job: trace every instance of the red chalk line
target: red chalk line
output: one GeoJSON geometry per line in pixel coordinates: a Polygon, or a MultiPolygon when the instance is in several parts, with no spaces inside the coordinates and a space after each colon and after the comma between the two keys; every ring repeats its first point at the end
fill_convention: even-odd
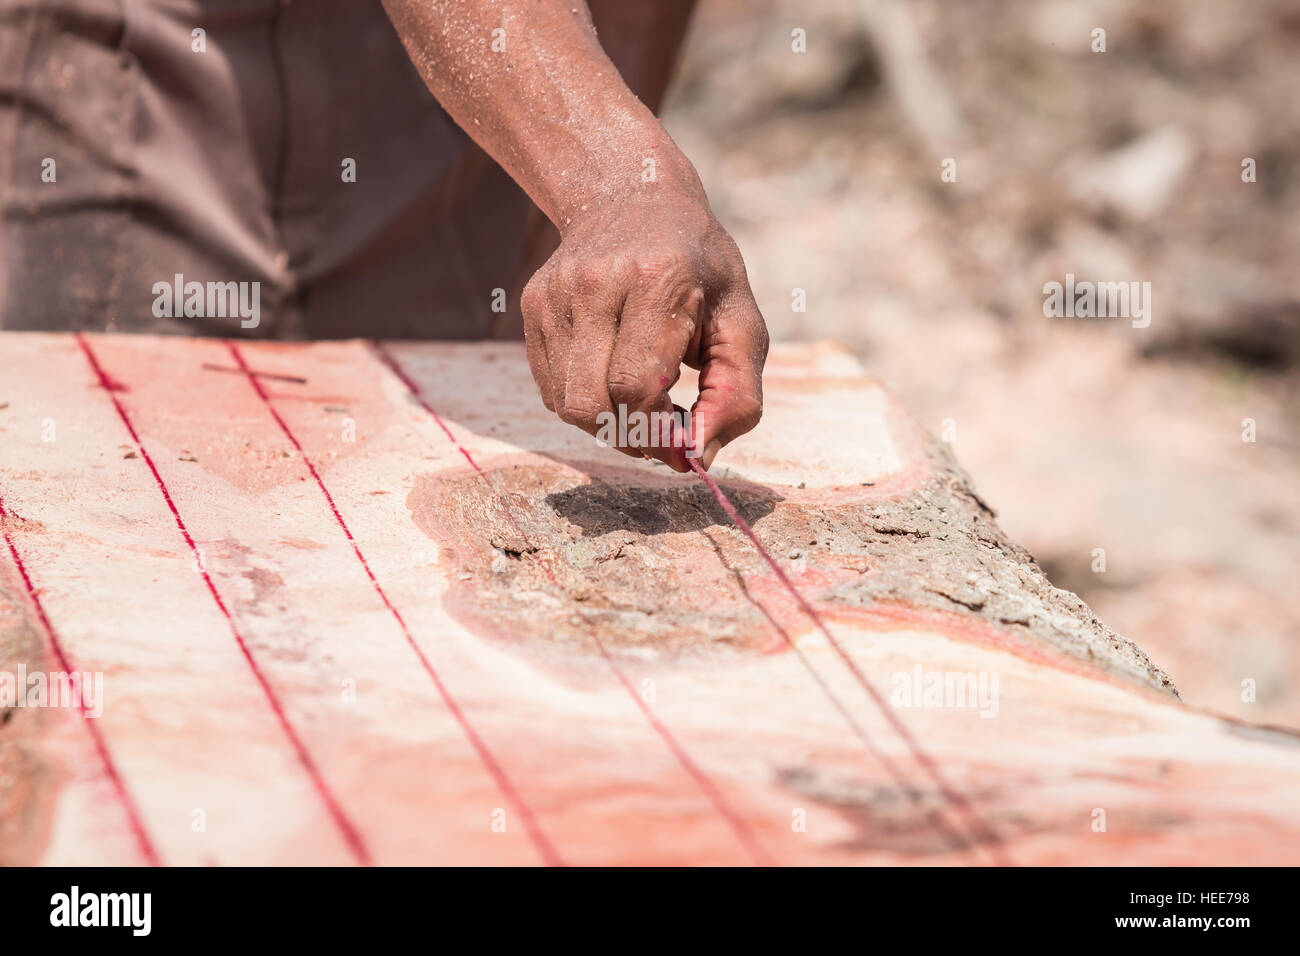
{"type": "Polygon", "coordinates": [[[885,770],[912,804],[924,812],[927,820],[933,828],[948,838],[955,848],[965,850],[973,847],[972,841],[949,824],[938,808],[925,810],[923,806],[923,796],[910,782],[902,771],[887,754],[878,748],[864,727],[835,693],[822,675],[812,664],[806,653],[797,644],[788,631],[760,600],[754,597],[740,572],[727,563],[715,542],[714,546],[724,567],[737,578],[743,594],[763,615],[785,642],[824,695],[873,757],[885,770]]]}
{"type": "MultiPolygon", "coordinates": [[[[700,465],[697,458],[687,457],[688,464],[707,487],[735,525],[748,537],[803,611],[808,615],[910,750],[946,801],[960,812],[974,832],[987,842],[990,854],[999,865],[1009,865],[1010,861],[1001,847],[1000,838],[979,816],[963,795],[948,784],[939,767],[865,677],[851,657],[831,633],[824,621],[771,556],[748,524],[717,484],[700,465]]],[[[428,402],[419,386],[406,374],[397,360],[377,341],[372,345],[381,359],[403,383],[480,476],[492,487],[490,480],[428,402]]],[[[641,707],[654,722],[653,715],[619,670],[591,627],[597,646],[641,707]]],[[[505,500],[500,498],[502,506],[518,533],[531,546],[505,500]]],[[[865,734],[855,720],[849,723],[865,741],[865,734]]],[[[554,585],[559,586],[549,568],[543,564],[543,569],[554,585]]],[[[831,694],[831,703],[843,712],[843,705],[831,694]]],[[[712,790],[712,785],[704,778],[706,792],[712,790]]],[[[674,741],[668,745],[677,752],[674,741]]]]}
{"type": "Polygon", "coordinates": [[[290,721],[280,701],[256,661],[204,565],[199,551],[184,522],[161,475],[144,446],[128,414],[84,335],[78,331],[76,338],[87,359],[153,476],[183,538],[192,553],[204,583],[226,621],[240,651],[262,690],[278,722],[356,860],[364,866],[372,863],[369,851],[358,830],[342,808],[290,721]]]}
{"type": "Polygon", "coordinates": [[[937,763],[921,746],[919,742],[861,671],[849,653],[832,634],[822,617],[797,589],[717,483],[702,467],[697,458],[688,457],[689,466],[705,484],[736,527],[748,538],[805,614],[810,618],[912,753],[917,762],[927,773],[943,797],[964,819],[973,832],[989,844],[987,848],[998,865],[1011,865],[997,834],[977,813],[966,797],[948,783],[937,763]]]}
{"type": "MultiPolygon", "coordinates": [[[[799,592],[722,490],[700,465],[697,458],[687,457],[690,468],[701,478],[732,521],[748,537],[801,608],[813,621],[911,751],[918,763],[923,767],[947,802],[961,813],[973,830],[989,843],[988,849],[995,862],[1005,866],[1010,863],[995,832],[980,818],[963,795],[949,785],[934,760],[920,746],[916,739],[875,690],[840,643],[835,639],[819,614],[799,592]]],[[[380,343],[374,343],[375,352],[403,383],[480,476],[492,487],[491,482],[466,449],[457,441],[441,418],[426,400],[420,387],[406,374],[397,361],[380,343]]],[[[613,665],[621,680],[653,721],[653,716],[616,666],[592,628],[595,641],[603,656],[613,665]]],[[[503,508],[517,531],[532,548],[505,500],[500,498],[503,508]]],[[[850,726],[866,741],[865,733],[855,720],[850,719],[850,726]]],[[[832,694],[829,699],[837,709],[844,713],[843,705],[832,694]]],[[[549,568],[543,564],[543,568],[555,586],[559,586],[549,568]]],[[[892,764],[877,752],[888,771],[892,764]]],[[[706,791],[713,789],[706,777],[704,783],[706,791]]],[[[915,794],[914,790],[904,787],[905,793],[915,794]]],[[[898,779],[898,770],[891,773],[898,779]]]]}
{"type": "MultiPolygon", "coordinates": [[[[756,864],[769,867],[773,861],[758,841],[752,829],[729,804],[718,787],[694,761],[640,695],[602,642],[594,625],[581,611],[575,608],[575,614],[585,625],[601,655],[637,705],[645,718],[680,764],[724,819],[756,864]]],[[[564,590],[549,565],[541,556],[543,552],[533,546],[504,497],[497,493],[491,481],[466,448],[457,440],[443,420],[428,401],[419,385],[408,376],[395,358],[379,342],[371,344],[379,358],[403,384],[485,483],[528,548],[539,555],[539,563],[553,586],[560,591],[564,590]]]]}
{"type": "MultiPolygon", "coordinates": [[[[80,711],[106,772],[127,816],[130,827],[146,863],[151,866],[161,866],[160,858],[148,834],[137,806],[118,771],[103,734],[98,727],[97,718],[91,718],[83,701],[80,711]]],[[[66,674],[75,673],[72,664],[51,622],[8,528],[9,513],[0,498],[0,524],[4,525],[3,536],[28,596],[47,635],[59,665],[66,674]]]]}
{"type": "Polygon", "coordinates": [[[236,363],[285,435],[297,451],[326,500],[331,512],[351,545],[357,559],[380,599],[396,621],[409,645],[483,764],[503,794],[515,807],[533,844],[546,864],[552,866],[564,865],[554,846],[542,831],[530,809],[509,779],[504,770],[468,719],[414,638],[405,621],[376,578],[316,468],[299,441],[272,403],[257,376],[266,377],[265,373],[255,373],[250,369],[237,345],[227,340],[226,345],[236,363]]]}

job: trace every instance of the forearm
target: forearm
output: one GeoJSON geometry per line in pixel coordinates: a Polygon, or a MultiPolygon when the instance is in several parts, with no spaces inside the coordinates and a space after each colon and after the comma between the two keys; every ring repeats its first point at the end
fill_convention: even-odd
{"type": "Polygon", "coordinates": [[[643,174],[652,160],[655,183],[693,193],[702,191],[693,169],[651,112],[626,85],[597,38],[584,0],[384,0],[385,6],[419,72],[445,109],[526,191],[563,234],[569,225],[605,204],[626,200],[629,194],[645,188],[643,174]]]}

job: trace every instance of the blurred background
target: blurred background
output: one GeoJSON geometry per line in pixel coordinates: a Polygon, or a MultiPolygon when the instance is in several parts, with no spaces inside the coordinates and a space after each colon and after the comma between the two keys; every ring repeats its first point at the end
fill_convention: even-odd
{"type": "Polygon", "coordinates": [[[951,439],[959,458],[1007,532],[1033,553],[1057,585],[1078,592],[1106,624],[1135,641],[1171,674],[1187,703],[1259,721],[1300,726],[1300,441],[1296,365],[1300,355],[1300,7],[1294,0],[1128,0],[702,0],[665,113],[666,126],[698,167],[719,218],[741,246],[774,340],[836,339],[855,352],[871,374],[893,386],[924,426],[951,439]],[[1151,282],[1151,325],[1138,330],[1126,319],[1044,318],[1042,286],[1070,272],[1082,280],[1151,282]],[[941,181],[941,163],[955,159],[956,182],[941,181]],[[806,53],[792,51],[795,30],[805,31],[806,53]],[[1243,160],[1253,159],[1256,182],[1243,182],[1243,160]],[[1254,421],[1255,442],[1243,441],[1244,419],[1254,421]],[[1097,28],[1105,30],[1105,52],[1093,52],[1097,28]],[[793,309],[796,288],[806,294],[806,312],[793,309]]]}

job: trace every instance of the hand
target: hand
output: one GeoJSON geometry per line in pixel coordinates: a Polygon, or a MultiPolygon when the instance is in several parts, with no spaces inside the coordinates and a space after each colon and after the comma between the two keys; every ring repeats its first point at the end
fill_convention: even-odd
{"type": "Polygon", "coordinates": [[[563,226],[561,246],[526,285],[521,301],[529,364],[546,407],[571,424],[604,439],[611,434],[605,423],[629,422],[628,445],[614,445],[634,458],[645,454],[687,472],[686,450],[694,448],[706,470],[721,447],[755,427],[763,411],[761,377],[769,342],[765,324],[752,295],[738,247],[713,217],[701,187],[657,183],[635,191],[634,198],[601,202],[589,213],[584,210],[563,226]],[[634,413],[661,424],[674,409],[667,390],[678,380],[683,363],[700,370],[698,397],[691,410],[692,435],[676,435],[662,428],[647,428],[645,443],[635,446],[634,413]]]}
{"type": "MultiPolygon", "coordinates": [[[[642,442],[631,419],[626,453],[652,455],[680,471],[688,471],[685,449],[697,450],[706,469],[722,446],[756,426],[762,411],[761,375],[769,341],[735,244],[715,220],[694,169],[604,51],[585,2],[567,0],[383,0],[399,34],[430,89],[457,123],[513,177],[561,233],[561,245],[525,288],[522,304],[529,362],[547,408],[599,438],[603,419],[672,415],[667,390],[677,381],[683,361],[700,370],[700,394],[692,409],[691,435],[660,429],[642,442]],[[642,179],[647,168],[657,172],[650,182],[642,179]]],[[[636,59],[668,69],[664,51],[651,55],[640,37],[632,41],[636,59]]],[[[678,3],[669,28],[680,36],[690,4],[678,3]]]]}

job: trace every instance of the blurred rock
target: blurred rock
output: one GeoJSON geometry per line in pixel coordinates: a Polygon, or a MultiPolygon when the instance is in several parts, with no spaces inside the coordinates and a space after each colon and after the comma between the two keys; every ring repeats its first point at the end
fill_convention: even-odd
{"type": "Polygon", "coordinates": [[[1068,178],[1071,195],[1083,203],[1114,212],[1134,221],[1147,219],[1165,208],[1189,169],[1194,153],[1192,142],[1185,132],[1174,126],[1164,126],[1101,155],[1081,167],[1068,178]]]}
{"type": "Polygon", "coordinates": [[[1290,296],[1287,290],[1252,265],[1224,262],[1206,255],[1187,255],[1175,274],[1180,284],[1171,321],[1162,324],[1142,343],[1144,354],[1203,355],[1210,351],[1246,364],[1269,368],[1289,368],[1300,359],[1300,300],[1290,296]]]}

